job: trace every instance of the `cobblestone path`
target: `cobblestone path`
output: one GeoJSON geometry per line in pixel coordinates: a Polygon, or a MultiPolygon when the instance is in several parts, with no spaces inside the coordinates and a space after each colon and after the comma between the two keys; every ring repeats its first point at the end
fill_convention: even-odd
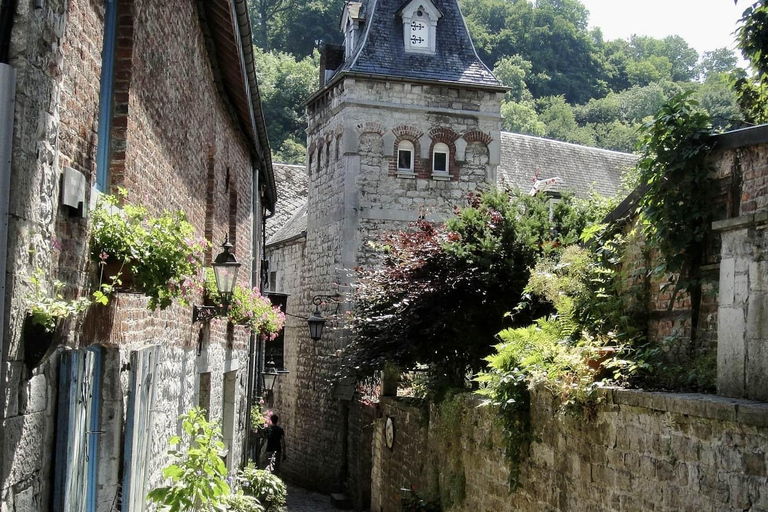
{"type": "Polygon", "coordinates": [[[330,496],[306,490],[289,484],[288,489],[286,512],[339,512],[331,505],[330,496]]]}

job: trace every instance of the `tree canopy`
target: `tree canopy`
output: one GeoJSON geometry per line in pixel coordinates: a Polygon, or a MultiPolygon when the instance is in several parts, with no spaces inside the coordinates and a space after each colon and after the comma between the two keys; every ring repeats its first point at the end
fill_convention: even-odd
{"type": "MultiPolygon", "coordinates": [[[[731,49],[721,48],[700,55],[681,36],[670,36],[660,39],[637,34],[628,39],[605,40],[599,28],[589,29],[589,10],[578,0],[459,0],[479,56],[511,90],[502,108],[504,130],[623,151],[633,151],[639,140],[638,128],[668,99],[682,91],[693,91],[693,95],[714,120],[715,128],[721,130],[742,125],[743,120],[731,82],[738,61],[731,49]]],[[[249,3],[255,43],[263,51],[257,56],[260,79],[267,92],[264,98],[265,109],[270,117],[270,142],[279,159],[295,163],[303,162],[305,156],[304,111],[303,100],[317,88],[318,60],[315,53],[325,43],[339,43],[342,38],[338,25],[345,0],[255,0],[249,3]]],[[[764,8],[750,8],[752,22],[744,27],[742,40],[749,44],[760,32],[760,16],[764,8]]]]}

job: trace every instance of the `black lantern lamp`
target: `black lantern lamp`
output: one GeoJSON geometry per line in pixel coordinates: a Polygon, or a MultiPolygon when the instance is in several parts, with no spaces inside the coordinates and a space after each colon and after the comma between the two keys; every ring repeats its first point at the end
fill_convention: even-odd
{"type": "Polygon", "coordinates": [[[208,321],[217,316],[226,314],[230,304],[233,291],[237,281],[237,275],[241,265],[237,260],[232,252],[233,246],[229,241],[227,236],[222,247],[223,251],[217,256],[212,265],[216,282],[217,290],[222,300],[222,306],[201,306],[195,305],[193,308],[193,323],[200,321],[208,321]]]}
{"type": "Polygon", "coordinates": [[[276,382],[281,373],[276,369],[274,361],[270,360],[266,365],[265,369],[262,373],[262,378],[264,389],[267,393],[272,393],[276,382]]]}
{"type": "Polygon", "coordinates": [[[224,244],[221,246],[223,250],[216,258],[212,265],[219,294],[221,295],[225,303],[228,304],[234,289],[239,269],[241,265],[237,260],[232,252],[233,246],[226,237],[224,244]]]}
{"type": "Polygon", "coordinates": [[[326,321],[322,314],[321,309],[326,309],[326,305],[328,301],[336,302],[337,308],[341,296],[337,294],[335,295],[317,295],[313,297],[312,302],[315,306],[315,310],[307,320],[309,329],[310,338],[314,341],[320,341],[326,321]]]}

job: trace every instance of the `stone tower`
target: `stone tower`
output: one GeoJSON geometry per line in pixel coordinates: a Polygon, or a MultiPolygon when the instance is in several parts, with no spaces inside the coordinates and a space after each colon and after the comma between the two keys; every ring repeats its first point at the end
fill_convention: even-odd
{"type": "MultiPolygon", "coordinates": [[[[346,3],[340,22],[345,44],[325,46],[321,61],[320,88],[307,102],[308,132],[308,192],[305,245],[299,250],[287,247],[276,259],[296,270],[283,291],[290,293],[289,312],[304,317],[311,312],[310,300],[317,294],[330,294],[350,284],[349,270],[372,261],[366,248],[368,241],[385,231],[405,228],[421,215],[436,221],[446,218],[456,205],[466,205],[467,194],[495,183],[500,154],[500,103],[506,90],[479,59],[456,0],[371,0],[346,3]]],[[[318,342],[309,341],[305,322],[292,318],[286,331],[286,366],[292,370],[275,394],[275,407],[286,420],[290,457],[283,469],[290,477],[322,490],[342,490],[364,496],[365,490],[356,488],[355,479],[365,481],[365,456],[356,452],[366,450],[364,423],[350,389],[327,382],[338,368],[337,351],[350,342],[341,321],[318,342]]]]}

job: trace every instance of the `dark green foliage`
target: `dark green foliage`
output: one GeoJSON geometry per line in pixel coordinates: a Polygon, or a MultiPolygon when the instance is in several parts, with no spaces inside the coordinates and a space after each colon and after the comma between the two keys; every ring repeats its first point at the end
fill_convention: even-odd
{"type": "Polygon", "coordinates": [[[768,7],[765,0],[761,0],[748,7],[743,13],[738,32],[738,40],[743,56],[750,61],[752,67],[755,71],[755,76],[749,76],[740,70],[731,74],[733,85],[737,95],[739,107],[747,122],[755,124],[768,122],[768,7]]]}
{"type": "Polygon", "coordinates": [[[698,269],[704,250],[704,245],[711,228],[712,207],[710,197],[701,191],[711,190],[712,179],[705,161],[711,147],[712,124],[709,115],[698,108],[698,103],[691,99],[688,92],[671,99],[644,128],[641,157],[638,165],[641,182],[647,189],[638,206],[642,216],[644,233],[649,246],[658,250],[665,262],[656,270],[678,275],[677,288],[687,290],[699,285],[698,269]]]}
{"type": "Polygon", "coordinates": [[[275,161],[283,161],[283,163],[303,163],[306,150],[304,145],[306,140],[306,121],[303,103],[318,87],[318,54],[298,60],[289,54],[276,52],[267,53],[255,48],[255,65],[259,82],[265,116],[268,120],[268,133],[271,147],[276,152],[275,161]]]}
{"type": "Polygon", "coordinates": [[[383,265],[358,271],[359,286],[352,325],[355,340],[350,349],[350,365],[364,374],[370,374],[388,361],[412,369],[416,363],[428,364],[444,382],[460,387],[464,386],[467,372],[475,372],[483,366],[482,359],[488,355],[497,333],[505,327],[528,324],[549,311],[549,306],[534,302],[526,309],[511,317],[504,316],[516,307],[529,278],[530,270],[540,256],[558,251],[563,246],[575,243],[587,223],[601,214],[601,209],[566,196],[560,203],[551,204],[543,194],[533,197],[516,192],[494,191],[472,198],[470,206],[461,210],[443,229],[424,222],[417,223],[415,231],[390,234],[377,245],[385,251],[383,265]]]}

